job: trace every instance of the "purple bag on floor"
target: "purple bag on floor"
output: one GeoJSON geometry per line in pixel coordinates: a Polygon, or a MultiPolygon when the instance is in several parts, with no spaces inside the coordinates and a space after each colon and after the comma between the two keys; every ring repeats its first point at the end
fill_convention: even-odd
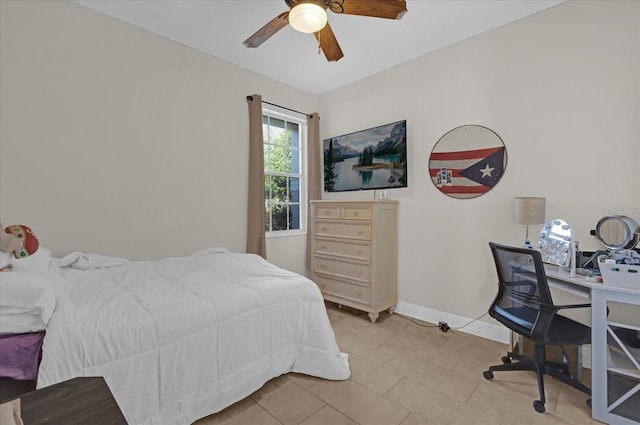
{"type": "Polygon", "coordinates": [[[6,377],[17,380],[36,380],[41,356],[41,349],[45,332],[36,332],[38,333],[14,334],[10,334],[0,335],[0,377],[6,377]]]}

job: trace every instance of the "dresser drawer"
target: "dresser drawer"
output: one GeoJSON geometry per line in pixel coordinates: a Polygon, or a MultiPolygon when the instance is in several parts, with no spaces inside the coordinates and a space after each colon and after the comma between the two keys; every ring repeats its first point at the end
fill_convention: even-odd
{"type": "Polygon", "coordinates": [[[370,265],[367,263],[361,263],[346,261],[325,257],[315,256],[315,271],[340,276],[365,282],[369,282],[370,276],[370,265]]]}
{"type": "Polygon", "coordinates": [[[372,210],[370,205],[364,204],[347,205],[335,204],[328,204],[326,205],[316,205],[313,218],[324,219],[336,219],[359,220],[371,220],[372,216],[372,210]]]}
{"type": "Polygon", "coordinates": [[[315,213],[314,218],[340,218],[340,207],[337,205],[318,205],[315,209],[315,213]]]}
{"type": "Polygon", "coordinates": [[[318,236],[329,236],[343,238],[348,238],[364,240],[371,240],[371,222],[336,222],[317,220],[314,224],[315,228],[313,233],[318,236]]]}
{"type": "Polygon", "coordinates": [[[344,205],[341,210],[341,214],[340,218],[347,219],[370,220],[372,216],[371,209],[370,205],[344,205]]]}
{"type": "Polygon", "coordinates": [[[332,239],[314,238],[313,241],[313,252],[317,253],[341,256],[370,261],[371,257],[371,245],[369,241],[339,240],[332,239]]]}
{"type": "Polygon", "coordinates": [[[368,286],[342,281],[326,276],[320,275],[316,275],[316,283],[322,292],[328,295],[336,296],[342,298],[351,300],[365,304],[370,304],[370,290],[368,286]]]}

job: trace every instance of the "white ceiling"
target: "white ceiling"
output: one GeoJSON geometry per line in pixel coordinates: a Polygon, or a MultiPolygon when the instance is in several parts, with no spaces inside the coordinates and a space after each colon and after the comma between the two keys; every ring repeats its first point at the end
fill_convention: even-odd
{"type": "Polygon", "coordinates": [[[243,41],[281,12],[289,9],[283,0],[76,0],[81,4],[185,45],[313,94],[321,94],[418,57],[556,5],[565,0],[446,0],[407,0],[407,13],[399,20],[393,20],[329,13],[329,21],[345,56],[339,62],[327,62],[323,54],[319,54],[314,35],[299,33],[288,25],[257,48],[245,48],[243,41]]]}

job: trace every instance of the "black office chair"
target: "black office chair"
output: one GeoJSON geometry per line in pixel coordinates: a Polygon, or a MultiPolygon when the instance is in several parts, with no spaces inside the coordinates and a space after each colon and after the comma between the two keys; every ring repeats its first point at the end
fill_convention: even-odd
{"type": "MultiPolygon", "coordinates": [[[[493,380],[495,371],[522,370],[532,370],[536,372],[540,399],[533,402],[534,409],[541,413],[545,411],[545,398],[543,376],[547,374],[591,396],[591,390],[571,376],[567,364],[547,361],[545,355],[545,346],[581,345],[590,343],[591,332],[589,327],[559,314],[560,309],[588,308],[591,304],[565,305],[554,305],[550,293],[541,255],[537,250],[499,245],[494,243],[489,243],[496,266],[498,277],[498,293],[489,310],[489,315],[516,333],[531,339],[534,343],[533,357],[510,352],[502,359],[503,365],[492,366],[482,374],[486,380],[493,380]],[[511,364],[512,359],[520,360],[511,364]]],[[[563,360],[568,359],[563,348],[563,360]]],[[[586,402],[591,407],[591,398],[586,402]]]]}

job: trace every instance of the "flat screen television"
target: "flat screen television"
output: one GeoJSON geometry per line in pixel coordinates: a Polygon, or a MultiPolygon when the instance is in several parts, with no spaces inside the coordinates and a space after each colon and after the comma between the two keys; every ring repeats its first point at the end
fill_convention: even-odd
{"type": "Polygon", "coordinates": [[[407,187],[407,179],[406,120],[403,120],[323,140],[324,192],[336,192],[362,190],[387,189],[407,187]]]}

